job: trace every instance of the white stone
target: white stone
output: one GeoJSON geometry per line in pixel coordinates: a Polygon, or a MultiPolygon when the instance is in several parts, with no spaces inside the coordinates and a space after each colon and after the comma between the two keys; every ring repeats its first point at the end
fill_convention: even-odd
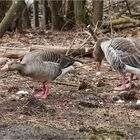
{"type": "Polygon", "coordinates": [[[119,103],[124,103],[126,101],[119,99],[119,100],[115,102],[119,103]]]}
{"type": "Polygon", "coordinates": [[[101,74],[101,72],[99,70],[97,73],[96,71],[96,76],[100,76],[101,74]]]}
{"type": "Polygon", "coordinates": [[[21,96],[22,96],[30,94],[26,91],[20,90],[22,91],[19,91],[15,94],[21,96]]]}
{"type": "Polygon", "coordinates": [[[114,94],[117,94],[119,92],[117,91],[113,91],[114,94]]]}
{"type": "Polygon", "coordinates": [[[100,105],[103,105],[103,102],[99,102],[100,105]]]}
{"type": "Polygon", "coordinates": [[[140,105],[140,100],[137,100],[136,105],[140,105]]]}

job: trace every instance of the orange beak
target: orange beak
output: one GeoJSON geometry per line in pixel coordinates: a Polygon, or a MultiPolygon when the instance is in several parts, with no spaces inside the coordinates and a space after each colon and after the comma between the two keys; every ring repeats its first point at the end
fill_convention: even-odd
{"type": "Polygon", "coordinates": [[[99,70],[100,70],[101,64],[101,62],[97,61],[96,64],[96,69],[99,70]]]}

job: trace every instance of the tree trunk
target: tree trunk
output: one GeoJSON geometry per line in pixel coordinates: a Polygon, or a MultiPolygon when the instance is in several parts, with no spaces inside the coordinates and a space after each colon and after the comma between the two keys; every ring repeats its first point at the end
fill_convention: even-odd
{"type": "Polygon", "coordinates": [[[43,5],[42,3],[43,9],[42,7],[43,11],[43,25],[44,27],[43,26],[44,30],[45,30],[49,28],[50,12],[50,8],[48,6],[48,1],[47,0],[43,0],[43,5]]]}
{"type": "Polygon", "coordinates": [[[67,22],[66,27],[68,27],[70,29],[75,25],[75,21],[74,12],[74,4],[73,0],[65,0],[65,6],[64,4],[65,8],[65,9],[64,13],[66,18],[66,24],[67,22]]]}
{"type": "Polygon", "coordinates": [[[16,15],[15,22],[15,29],[19,30],[17,31],[21,33],[22,33],[23,29],[23,23],[27,23],[26,22],[24,19],[24,13],[27,8],[26,9],[26,5],[24,1],[21,6],[21,9],[24,9],[16,15]]]}
{"type": "Polygon", "coordinates": [[[27,5],[23,12],[23,21],[22,25],[23,23],[23,28],[26,29],[31,28],[31,22],[28,9],[27,10],[27,5]]]}
{"type": "Polygon", "coordinates": [[[6,15],[0,24],[0,38],[3,36],[6,31],[10,26],[12,22],[16,17],[19,12],[22,12],[23,8],[22,10],[24,2],[23,0],[14,0],[11,6],[6,15]]]}
{"type": "Polygon", "coordinates": [[[12,2],[11,0],[6,1],[2,0],[0,0],[0,23],[2,21],[5,16],[5,14],[9,8],[11,6],[12,2]]]}
{"type": "Polygon", "coordinates": [[[60,15],[60,9],[62,5],[62,0],[49,0],[50,10],[51,10],[51,14],[52,28],[51,26],[52,30],[61,30],[61,29],[63,25],[63,19],[60,15]]]}
{"type": "Polygon", "coordinates": [[[93,12],[92,23],[93,25],[97,25],[100,26],[102,21],[103,13],[103,0],[100,0],[96,1],[98,0],[93,0],[93,12]]]}
{"type": "Polygon", "coordinates": [[[33,14],[34,20],[34,24],[35,28],[39,27],[39,23],[38,12],[38,1],[36,0],[34,0],[33,7],[33,12],[34,16],[33,14]]]}
{"type": "Polygon", "coordinates": [[[84,25],[86,22],[86,17],[85,6],[85,2],[87,1],[83,0],[74,0],[74,8],[75,20],[78,25],[84,25]]]}

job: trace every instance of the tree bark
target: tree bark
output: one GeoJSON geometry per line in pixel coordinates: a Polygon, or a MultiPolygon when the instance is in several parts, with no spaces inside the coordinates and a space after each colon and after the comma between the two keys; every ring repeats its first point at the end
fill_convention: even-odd
{"type": "Polygon", "coordinates": [[[26,9],[26,5],[24,1],[21,6],[21,9],[24,9],[22,11],[17,13],[16,15],[15,22],[15,28],[16,30],[17,28],[18,32],[22,33],[23,31],[23,23],[26,23],[26,21],[24,21],[24,13],[26,9]]]}
{"type": "Polygon", "coordinates": [[[87,1],[83,0],[74,0],[74,8],[75,20],[78,25],[84,25],[86,22],[86,17],[85,6],[85,2],[87,1]]]}
{"type": "Polygon", "coordinates": [[[14,0],[11,6],[6,15],[0,24],[0,38],[3,36],[6,31],[10,26],[12,22],[16,17],[19,12],[22,12],[23,8],[24,1],[22,0],[14,0]]]}
{"type": "Polygon", "coordinates": [[[27,10],[27,5],[23,12],[23,28],[26,29],[31,28],[31,22],[28,9],[27,10]]]}
{"type": "Polygon", "coordinates": [[[34,0],[33,7],[33,12],[34,16],[33,14],[34,20],[34,24],[35,28],[38,28],[39,27],[39,23],[38,10],[38,1],[36,0],[34,0]]]}
{"type": "Polygon", "coordinates": [[[66,17],[70,19],[74,19],[74,4],[73,0],[66,0],[65,3],[64,7],[65,5],[65,13],[66,17]]]}
{"type": "Polygon", "coordinates": [[[66,24],[66,26],[69,30],[70,29],[75,26],[75,22],[74,11],[74,4],[73,0],[65,0],[64,9],[64,16],[66,24]]]}
{"type": "Polygon", "coordinates": [[[50,8],[48,6],[48,1],[47,0],[43,0],[43,5],[42,3],[43,9],[42,7],[43,11],[43,26],[44,30],[48,29],[49,27],[50,13],[50,8]]]}
{"type": "Polygon", "coordinates": [[[52,30],[61,30],[61,29],[63,25],[63,19],[60,14],[60,9],[62,5],[62,0],[49,0],[49,3],[51,12],[51,16],[52,28],[51,26],[52,30]]]}
{"type": "Polygon", "coordinates": [[[93,0],[93,4],[92,2],[93,6],[93,12],[92,23],[93,25],[97,25],[100,26],[102,21],[103,13],[103,0],[100,0],[96,1],[98,0],[93,0]]]}
{"type": "Polygon", "coordinates": [[[0,23],[2,21],[5,16],[5,14],[9,8],[11,6],[12,2],[11,0],[6,1],[2,0],[0,0],[0,23]]]}

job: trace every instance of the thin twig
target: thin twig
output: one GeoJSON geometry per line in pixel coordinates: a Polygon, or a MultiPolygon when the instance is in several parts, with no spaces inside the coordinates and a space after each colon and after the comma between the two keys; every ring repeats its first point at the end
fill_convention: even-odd
{"type": "MultiPolygon", "coordinates": [[[[121,16],[123,14],[128,10],[128,7],[124,7],[126,8],[122,9],[122,11],[116,15],[116,18],[121,16]]],[[[134,7],[137,3],[137,1],[133,1],[133,2],[129,4],[129,8],[130,8],[134,7]]]]}
{"type": "Polygon", "coordinates": [[[91,39],[91,36],[89,36],[78,48],[70,53],[69,55],[71,55],[75,52],[77,51],[84,46],[87,42],[87,41],[91,39]]]}
{"type": "MultiPolygon", "coordinates": [[[[67,56],[73,46],[74,43],[77,38],[77,36],[82,32],[78,32],[74,38],[74,39],[70,45],[68,50],[67,50],[66,54],[67,56]]],[[[90,39],[88,38],[79,46],[81,47],[79,47],[75,50],[68,55],[70,55],[78,50],[83,47],[83,45],[90,39]]],[[[90,38],[91,36],[91,34],[90,33],[85,31],[84,33],[88,34],[89,36],[90,38]]]]}
{"type": "Polygon", "coordinates": [[[73,46],[74,43],[79,33],[77,33],[74,38],[72,42],[69,47],[69,48],[66,53],[67,56],[69,52],[73,46]]]}
{"type": "Polygon", "coordinates": [[[51,82],[55,84],[70,86],[74,87],[78,87],[77,86],[76,84],[70,84],[62,82],[56,81],[51,82]]]}
{"type": "Polygon", "coordinates": [[[132,15],[131,12],[131,10],[127,0],[125,0],[126,5],[130,15],[132,15]]]}
{"type": "Polygon", "coordinates": [[[96,33],[98,28],[97,27],[98,24],[94,25],[95,27],[94,32],[91,25],[88,27],[89,31],[96,42],[98,39],[98,38],[96,33]]]}
{"type": "MultiPolygon", "coordinates": [[[[122,4],[126,1],[124,0],[121,1],[113,2],[113,8],[117,6],[116,5],[118,6],[118,2],[119,4],[123,3],[122,4]]],[[[106,12],[107,11],[109,6],[110,6],[110,4],[105,7],[104,8],[104,12],[106,12]]]]}

